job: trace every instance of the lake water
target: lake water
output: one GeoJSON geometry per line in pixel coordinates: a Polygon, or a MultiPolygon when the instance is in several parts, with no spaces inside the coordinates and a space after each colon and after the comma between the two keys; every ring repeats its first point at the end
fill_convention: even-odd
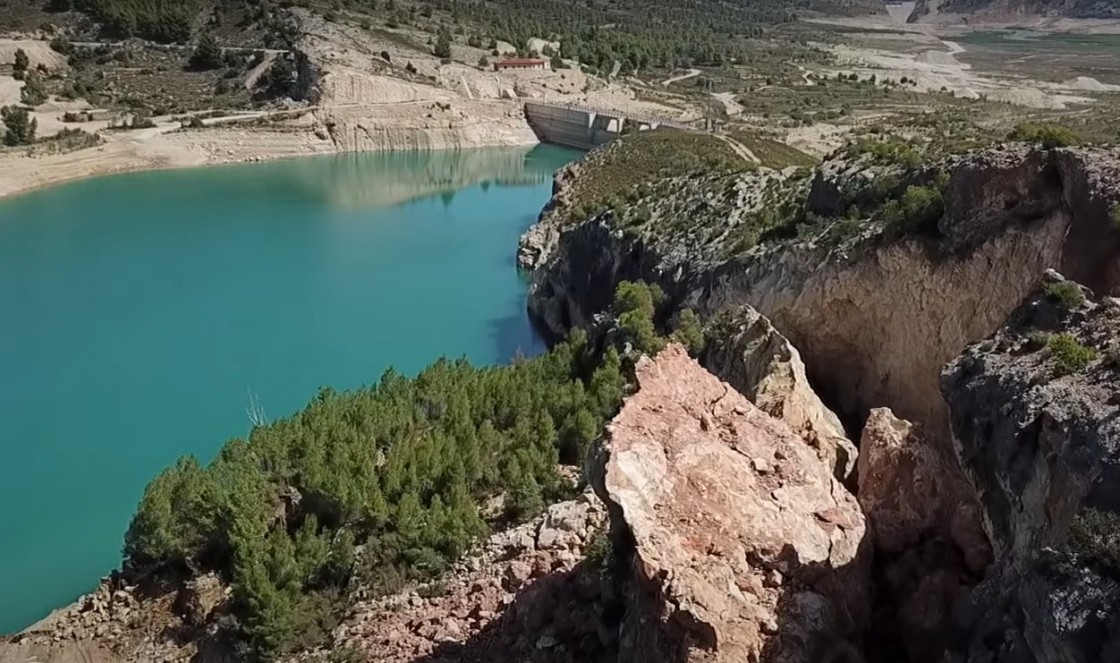
{"type": "Polygon", "coordinates": [[[443,354],[489,365],[542,350],[523,312],[525,288],[513,262],[517,238],[549,200],[553,172],[579,155],[571,150],[545,146],[530,149],[343,156],[261,164],[133,174],[78,182],[0,202],[0,572],[0,633],[18,630],[91,588],[120,561],[121,538],[146,483],[165,466],[186,452],[207,460],[227,439],[248,433],[251,397],[271,418],[295,412],[324,385],[348,389],[375,381],[389,365],[411,374],[443,354]]]}

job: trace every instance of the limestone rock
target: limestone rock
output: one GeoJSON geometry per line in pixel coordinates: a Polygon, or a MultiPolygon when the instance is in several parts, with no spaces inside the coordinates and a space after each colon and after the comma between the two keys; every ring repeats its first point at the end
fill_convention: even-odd
{"type": "Polygon", "coordinates": [[[872,409],[861,436],[859,466],[859,500],[873,532],[876,548],[889,553],[899,553],[913,546],[934,532],[957,544],[974,572],[982,572],[989,562],[991,553],[983,530],[977,501],[971,486],[959,480],[959,469],[946,467],[931,441],[927,440],[918,425],[897,418],[888,408],[872,409]]]}
{"type": "Polygon", "coordinates": [[[588,516],[586,497],[581,500],[563,502],[550,506],[546,511],[536,536],[536,549],[543,550],[576,549],[589,542],[592,532],[589,528],[591,521],[588,516]]]}
{"type": "Polygon", "coordinates": [[[609,506],[616,549],[630,541],[633,548],[626,593],[626,615],[621,632],[619,661],[770,661],[814,663],[824,659],[864,626],[868,603],[869,546],[865,543],[865,524],[855,500],[819,461],[813,449],[785,423],[765,413],[689,358],[683,347],[673,343],[654,359],[643,358],[637,366],[638,389],[609,427],[608,438],[590,467],[593,485],[609,506]]]}
{"type": "MultiPolygon", "coordinates": [[[[1120,380],[1115,343],[1120,333],[1120,307],[1110,298],[1068,307],[1039,293],[1020,306],[992,338],[972,346],[942,372],[941,385],[950,411],[955,447],[978,492],[997,559],[981,586],[972,593],[967,607],[959,613],[949,660],[955,663],[1085,663],[1115,660],[1120,653],[1120,584],[1116,582],[1115,533],[1120,525],[1120,380]],[[1039,342],[1038,332],[1068,334],[1082,347],[1095,348],[1084,365],[1062,366],[1060,349],[1039,342]]],[[[1050,272],[1047,283],[1062,284],[1062,277],[1050,272]]]]}
{"type": "Polygon", "coordinates": [[[476,556],[462,562],[428,586],[356,604],[347,618],[332,634],[333,649],[351,648],[371,663],[414,663],[421,660],[482,661],[489,663],[614,663],[614,644],[596,635],[604,626],[605,609],[600,589],[599,570],[582,561],[584,547],[603,527],[606,516],[604,505],[588,491],[573,500],[554,504],[537,519],[491,537],[476,556]]]}
{"type": "Polygon", "coordinates": [[[920,426],[897,418],[888,408],[872,409],[862,433],[859,462],[859,499],[873,536],[878,576],[877,610],[873,641],[889,641],[906,651],[908,663],[932,663],[940,661],[946,646],[953,609],[981,578],[992,557],[981,522],[978,502],[970,486],[959,478],[961,472],[946,467],[930,440],[923,435],[920,426]]]}
{"type": "Polygon", "coordinates": [[[693,307],[704,318],[748,304],[763,314],[798,350],[820,393],[838,410],[862,416],[873,407],[889,406],[899,417],[922,423],[944,457],[952,459],[945,408],[938,387],[938,373],[968,345],[992,334],[1030,292],[1042,271],[1053,266],[1100,293],[1120,294],[1120,234],[1110,229],[1111,210],[1120,202],[1120,150],[1113,148],[1033,150],[1022,145],[974,152],[938,164],[949,176],[943,218],[922,231],[903,238],[876,232],[874,222],[866,219],[847,244],[827,234],[811,242],[770,241],[742,250],[735,243],[759,212],[755,204],[733,193],[740,181],[770,194],[769,209],[784,199],[799,206],[807,204],[810,181],[749,182],[750,176],[696,176],[660,189],[626,209],[651,209],[649,223],[616,224],[600,215],[557,230],[555,247],[534,273],[528,304],[534,319],[560,337],[573,325],[584,325],[608,305],[619,280],[642,280],[659,285],[672,303],[693,307]]]}
{"type": "Polygon", "coordinates": [[[859,459],[859,501],[870,524],[877,548],[889,552],[899,552],[915,544],[922,535],[936,527],[940,513],[939,485],[941,477],[940,461],[924,443],[914,424],[897,418],[888,408],[872,409],[861,436],[861,455],[859,459]]]}
{"type": "Polygon", "coordinates": [[[827,408],[810,386],[799,352],[768,320],[751,307],[744,305],[719,322],[720,329],[714,334],[701,360],[702,364],[745,396],[763,411],[785,422],[815,448],[819,456],[841,481],[847,481],[855,467],[858,453],[854,444],[849,440],[837,415],[827,408]]]}
{"type": "Polygon", "coordinates": [[[560,169],[554,176],[552,196],[537,221],[520,237],[517,252],[518,266],[523,269],[534,269],[544,263],[552,254],[559,239],[561,222],[571,211],[570,193],[574,182],[583,169],[578,162],[560,169]]]}
{"type": "Polygon", "coordinates": [[[177,606],[186,623],[193,626],[200,626],[208,622],[211,615],[225,603],[228,597],[225,586],[216,574],[211,573],[194,578],[184,584],[178,595],[177,606]]]}

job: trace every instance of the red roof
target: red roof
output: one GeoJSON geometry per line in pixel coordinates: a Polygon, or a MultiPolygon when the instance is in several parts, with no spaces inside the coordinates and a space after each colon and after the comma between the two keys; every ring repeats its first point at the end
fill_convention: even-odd
{"type": "Polygon", "coordinates": [[[505,59],[507,60],[498,61],[495,65],[525,66],[530,65],[545,64],[547,60],[541,59],[505,59]]]}

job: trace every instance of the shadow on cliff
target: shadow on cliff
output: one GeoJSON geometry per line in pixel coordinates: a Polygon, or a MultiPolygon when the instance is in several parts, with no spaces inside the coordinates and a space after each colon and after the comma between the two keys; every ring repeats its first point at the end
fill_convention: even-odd
{"type": "Polygon", "coordinates": [[[618,659],[615,638],[618,621],[617,609],[611,610],[605,598],[603,577],[599,569],[585,560],[570,570],[557,570],[536,579],[516,593],[504,612],[483,629],[463,643],[447,642],[439,644],[431,654],[414,659],[412,663],[525,663],[615,663],[618,659]]]}

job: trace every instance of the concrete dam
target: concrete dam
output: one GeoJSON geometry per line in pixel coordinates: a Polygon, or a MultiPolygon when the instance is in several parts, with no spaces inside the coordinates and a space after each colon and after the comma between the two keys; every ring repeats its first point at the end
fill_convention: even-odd
{"type": "Polygon", "coordinates": [[[628,131],[640,131],[658,129],[693,130],[688,125],[649,116],[638,116],[613,110],[573,105],[556,104],[540,102],[525,102],[526,118],[530,126],[541,140],[545,142],[588,150],[610,142],[628,131]]]}

